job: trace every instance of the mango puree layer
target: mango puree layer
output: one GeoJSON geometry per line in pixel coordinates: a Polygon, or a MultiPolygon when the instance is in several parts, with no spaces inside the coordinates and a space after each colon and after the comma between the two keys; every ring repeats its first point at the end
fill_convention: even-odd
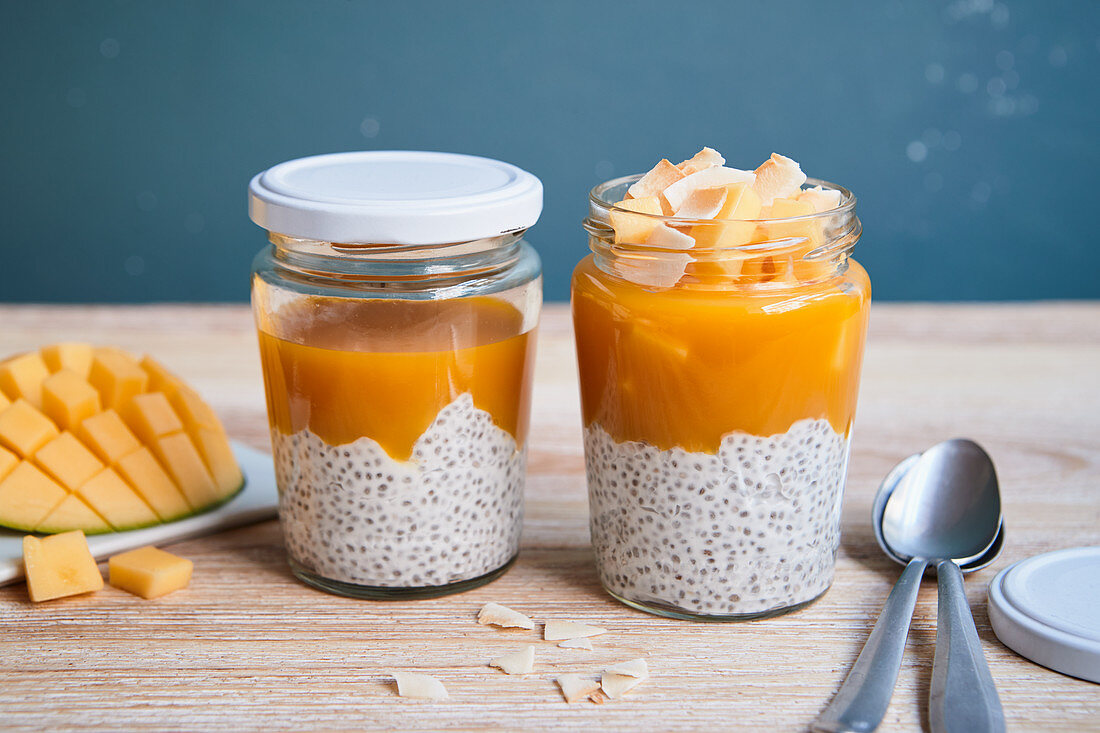
{"type": "Polygon", "coordinates": [[[344,445],[365,436],[375,440],[394,460],[407,460],[418,437],[424,433],[441,409],[466,392],[471,394],[475,406],[491,414],[495,423],[523,445],[529,421],[531,371],[533,367],[534,330],[522,333],[523,317],[511,304],[487,296],[451,300],[423,301],[311,299],[286,306],[260,324],[259,340],[271,426],[287,436],[307,429],[331,445],[344,445]]]}
{"type": "Polygon", "coordinates": [[[764,437],[786,432],[798,419],[827,419],[838,433],[846,436],[854,415],[870,300],[870,282],[864,269],[852,259],[845,275],[824,282],[769,293],[735,288],[705,289],[681,286],[655,292],[600,271],[589,254],[575,269],[571,285],[584,425],[600,424],[617,442],[640,441],[667,450],[676,447],[692,452],[717,453],[723,435],[737,431],[764,437]]]}

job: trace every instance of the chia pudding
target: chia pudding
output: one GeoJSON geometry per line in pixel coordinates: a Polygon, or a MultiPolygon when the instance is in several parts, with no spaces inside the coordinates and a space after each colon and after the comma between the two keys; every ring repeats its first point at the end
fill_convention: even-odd
{"type": "Polygon", "coordinates": [[[850,442],[825,420],[804,419],[795,423],[788,432],[764,438],[737,432],[724,435],[717,455],[680,449],[662,450],[641,442],[616,442],[598,423],[585,429],[585,447],[592,536],[602,585],[622,600],[676,614],[708,616],[757,616],[807,603],[823,593],[831,583],[839,537],[841,498],[850,442]]]}
{"type": "Polygon", "coordinates": [[[477,408],[467,392],[442,409],[415,443],[409,461],[394,460],[372,439],[364,436],[344,445],[329,445],[307,429],[288,435],[272,430],[277,480],[280,491],[280,517],[290,560],[306,572],[325,579],[360,586],[397,589],[445,586],[479,578],[507,566],[517,554],[524,508],[523,489],[527,447],[518,447],[513,436],[496,425],[488,412],[477,408]]]}

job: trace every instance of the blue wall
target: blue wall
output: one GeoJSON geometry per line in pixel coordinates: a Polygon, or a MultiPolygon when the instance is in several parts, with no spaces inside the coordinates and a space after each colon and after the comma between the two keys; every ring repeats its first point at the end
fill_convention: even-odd
{"type": "Polygon", "coordinates": [[[547,188],[544,215],[529,237],[544,255],[547,297],[566,299],[570,267],[587,251],[581,227],[587,189],[602,179],[645,169],[659,156],[688,156],[704,144],[719,148],[734,165],[751,167],[775,150],[799,159],[807,173],[842,183],[856,191],[866,232],[857,256],[869,267],[878,299],[1100,298],[1096,171],[1100,168],[1100,3],[963,0],[952,2],[608,2],[577,0],[534,2],[337,2],[333,0],[194,0],[186,2],[4,2],[0,7],[0,204],[4,227],[0,295],[2,301],[244,300],[250,258],[264,243],[264,234],[246,218],[246,185],[251,175],[281,160],[340,149],[411,148],[465,152],[509,160],[541,176],[547,188]]]}

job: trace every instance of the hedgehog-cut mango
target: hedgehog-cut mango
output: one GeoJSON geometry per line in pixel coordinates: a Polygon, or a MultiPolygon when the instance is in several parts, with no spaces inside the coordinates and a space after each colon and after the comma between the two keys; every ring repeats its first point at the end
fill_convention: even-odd
{"type": "Polygon", "coordinates": [[[127,530],[173,521],[211,509],[235,496],[245,483],[220,420],[197,392],[148,355],[139,360],[119,348],[62,342],[0,361],[0,527],[46,534],[80,530],[88,535],[127,530]]]}

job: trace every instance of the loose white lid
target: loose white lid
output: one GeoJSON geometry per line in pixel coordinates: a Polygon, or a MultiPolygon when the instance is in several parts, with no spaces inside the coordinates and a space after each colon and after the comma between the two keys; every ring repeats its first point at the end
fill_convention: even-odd
{"type": "Polygon", "coordinates": [[[471,241],[525,229],[535,224],[542,210],[542,185],[537,177],[511,164],[482,157],[448,153],[408,151],[363,151],[312,156],[280,163],[254,177],[249,186],[249,217],[262,228],[292,237],[342,243],[431,244],[471,241]]]}
{"type": "Polygon", "coordinates": [[[1100,546],[1060,550],[1040,555],[1014,563],[994,577],[989,586],[989,615],[994,632],[1006,646],[1037,663],[1068,675],[1100,683],[1100,546]]]}

